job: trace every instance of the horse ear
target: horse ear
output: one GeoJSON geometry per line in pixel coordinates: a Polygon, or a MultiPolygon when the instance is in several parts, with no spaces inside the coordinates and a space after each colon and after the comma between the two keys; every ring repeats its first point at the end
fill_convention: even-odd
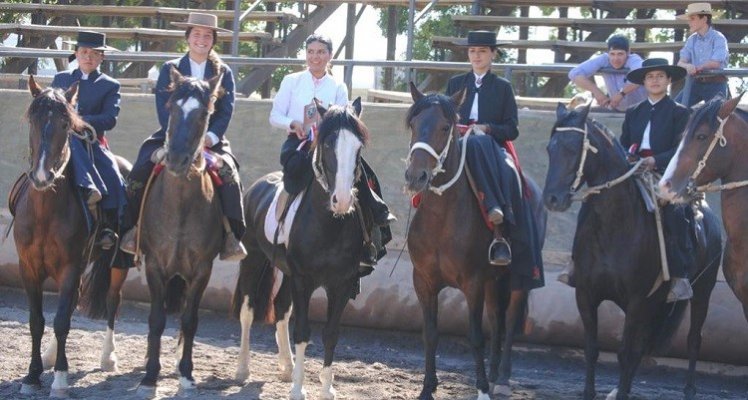
{"type": "Polygon", "coordinates": [[[360,117],[362,110],[361,97],[359,96],[353,101],[352,106],[357,117],[360,117]]]}
{"type": "Polygon", "coordinates": [[[30,92],[32,96],[33,97],[37,97],[41,92],[43,90],[41,86],[37,84],[33,77],[33,75],[29,75],[28,86],[30,92]]]}
{"type": "Polygon", "coordinates": [[[586,104],[577,108],[577,110],[579,110],[580,117],[581,119],[581,123],[584,124],[588,117],[588,115],[590,111],[592,102],[591,101],[586,104]]]}
{"type": "Polygon", "coordinates": [[[734,111],[741,99],[744,93],[744,92],[736,97],[731,99],[724,102],[720,109],[718,114],[721,119],[725,119],[734,111]]]}
{"type": "Polygon", "coordinates": [[[556,116],[559,121],[568,113],[566,105],[559,101],[556,110],[556,116]]]}
{"type": "Polygon", "coordinates": [[[184,79],[183,75],[179,72],[176,66],[172,65],[170,71],[171,82],[175,85],[177,85],[181,83],[184,79]]]}
{"type": "Polygon", "coordinates": [[[413,101],[416,102],[423,98],[424,94],[418,90],[416,86],[413,81],[410,81],[409,86],[410,86],[410,90],[413,101]]]}
{"type": "Polygon", "coordinates": [[[451,96],[452,101],[456,104],[457,107],[460,107],[463,103],[465,99],[467,90],[465,89],[467,88],[462,88],[461,90],[451,96]]]}
{"type": "Polygon", "coordinates": [[[68,102],[69,103],[74,106],[77,102],[78,88],[78,83],[77,81],[72,84],[71,85],[65,93],[65,97],[68,102]]]}
{"type": "Polygon", "coordinates": [[[312,99],[314,101],[317,108],[318,112],[320,116],[324,116],[327,111],[327,108],[324,107],[322,102],[318,99],[316,97],[312,99]]]}

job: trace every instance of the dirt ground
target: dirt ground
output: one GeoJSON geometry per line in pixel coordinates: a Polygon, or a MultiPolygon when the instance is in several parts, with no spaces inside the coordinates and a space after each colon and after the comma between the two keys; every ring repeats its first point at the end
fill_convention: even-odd
{"type": "MultiPolygon", "coordinates": [[[[419,395],[422,380],[423,360],[420,334],[343,328],[337,348],[333,370],[339,399],[412,399],[419,395]]],[[[266,326],[255,325],[252,332],[251,375],[247,382],[234,381],[240,331],[239,322],[214,312],[206,311],[201,313],[194,359],[199,398],[287,399],[291,384],[282,382],[277,377],[274,330],[266,326]]],[[[75,314],[68,342],[68,355],[71,371],[71,398],[120,399],[136,399],[135,389],[143,375],[147,333],[147,304],[126,302],[115,327],[120,373],[102,372],[99,365],[100,351],[105,329],[104,321],[92,321],[75,314]]],[[[520,344],[513,353],[513,377],[512,392],[511,399],[579,399],[583,388],[584,368],[581,350],[520,344]]],[[[26,373],[30,348],[26,296],[17,289],[0,287],[0,399],[24,399],[47,398],[52,378],[50,371],[42,375],[43,391],[37,396],[19,395],[20,380],[26,373]]],[[[467,342],[464,338],[443,336],[439,344],[437,363],[440,385],[435,397],[439,399],[475,399],[473,366],[467,342]]],[[[697,379],[700,400],[748,399],[748,379],[745,368],[712,363],[710,369],[721,374],[700,373],[697,379]]],[[[685,372],[682,368],[654,367],[644,364],[637,375],[632,399],[681,399],[685,372]]],[[[173,398],[178,386],[175,358],[177,328],[176,317],[171,317],[163,338],[161,378],[157,398],[173,398]]],[[[318,399],[320,387],[318,377],[322,360],[321,325],[315,325],[307,353],[305,386],[310,399],[318,399]]],[[[617,369],[614,363],[602,361],[597,374],[598,398],[604,398],[617,382],[617,369]]],[[[57,296],[49,295],[45,297],[45,317],[47,324],[43,344],[48,343],[57,296]]],[[[612,354],[604,354],[600,359],[615,360],[612,354]]]]}

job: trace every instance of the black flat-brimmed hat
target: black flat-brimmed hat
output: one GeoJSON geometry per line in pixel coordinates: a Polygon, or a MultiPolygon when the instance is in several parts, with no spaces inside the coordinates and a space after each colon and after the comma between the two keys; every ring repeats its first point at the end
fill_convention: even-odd
{"type": "Polygon", "coordinates": [[[230,30],[218,27],[218,20],[216,15],[204,13],[190,12],[188,16],[188,20],[185,22],[172,22],[171,24],[175,26],[186,28],[193,27],[197,27],[210,29],[219,32],[233,32],[230,30]]]}
{"type": "Polygon", "coordinates": [[[466,38],[460,39],[453,42],[455,45],[462,46],[497,46],[506,45],[510,42],[501,42],[496,40],[496,33],[491,31],[470,31],[466,38]]]}
{"type": "MultiPolygon", "coordinates": [[[[77,33],[77,37],[75,41],[62,41],[64,42],[79,47],[85,47],[101,51],[119,51],[119,49],[106,45],[106,35],[102,33],[91,31],[81,31],[77,33]]],[[[75,53],[67,58],[72,62],[76,58],[75,53]]]]}
{"type": "Polygon", "coordinates": [[[644,60],[641,67],[631,71],[627,74],[626,79],[630,82],[637,84],[643,84],[645,75],[650,71],[659,70],[665,71],[671,78],[671,82],[675,82],[681,80],[686,76],[687,72],[685,68],[675,65],[670,65],[666,59],[660,58],[649,58],[651,59],[644,60]]]}

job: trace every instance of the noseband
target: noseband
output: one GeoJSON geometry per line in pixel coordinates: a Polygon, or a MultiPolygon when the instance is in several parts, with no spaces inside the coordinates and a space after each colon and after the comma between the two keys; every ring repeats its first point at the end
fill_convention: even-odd
{"type": "MultiPolygon", "coordinates": [[[[437,153],[431,145],[423,141],[417,141],[411,146],[407,160],[407,164],[410,165],[413,152],[418,149],[424,150],[436,160],[436,166],[431,170],[432,178],[443,172],[446,172],[443,166],[449,152],[453,138],[455,125],[453,124],[450,130],[447,142],[441,153],[437,153]]],[[[437,187],[433,186],[429,183],[429,189],[436,194],[440,195],[456,183],[464,168],[467,147],[464,143],[461,149],[460,163],[458,169],[453,177],[449,181],[442,185],[437,187]]]]}

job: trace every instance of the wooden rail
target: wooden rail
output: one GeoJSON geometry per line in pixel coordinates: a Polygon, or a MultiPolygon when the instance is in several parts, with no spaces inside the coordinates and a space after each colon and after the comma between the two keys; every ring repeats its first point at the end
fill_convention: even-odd
{"type": "MultiPolygon", "coordinates": [[[[578,29],[587,31],[597,28],[605,27],[616,28],[688,28],[687,21],[672,19],[623,19],[619,18],[593,19],[551,18],[547,17],[541,18],[512,17],[508,16],[466,15],[455,15],[451,19],[458,25],[473,29],[494,29],[501,26],[514,26],[523,27],[540,26],[578,29]]],[[[748,28],[748,19],[714,19],[713,24],[717,29],[748,28]]]]}

